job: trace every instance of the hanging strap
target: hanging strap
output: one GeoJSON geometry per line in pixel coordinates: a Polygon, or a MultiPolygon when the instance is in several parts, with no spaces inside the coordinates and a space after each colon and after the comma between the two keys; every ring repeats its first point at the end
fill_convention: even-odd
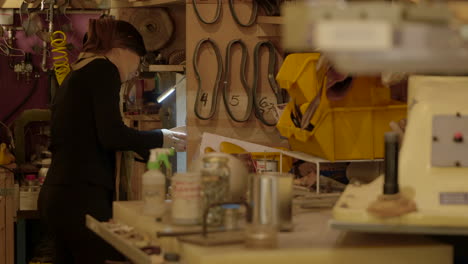
{"type": "Polygon", "coordinates": [[[253,0],[252,3],[252,9],[251,16],[249,20],[246,24],[242,23],[237,15],[237,14],[234,7],[234,0],[229,0],[229,8],[232,16],[235,22],[239,25],[243,27],[249,27],[253,25],[256,21],[257,16],[258,12],[258,5],[257,1],[253,0]]]}
{"type": "Polygon", "coordinates": [[[205,24],[213,24],[217,22],[220,16],[221,10],[221,1],[223,0],[217,0],[217,5],[216,10],[215,17],[210,21],[204,19],[199,12],[196,0],[193,0],[193,8],[196,15],[199,20],[200,21],[205,24]]]}
{"type": "Polygon", "coordinates": [[[202,120],[208,120],[212,118],[216,112],[219,87],[223,72],[223,64],[221,54],[219,49],[215,42],[208,38],[206,38],[199,41],[195,49],[193,56],[193,66],[198,85],[197,93],[196,95],[194,107],[194,112],[197,117],[202,120]],[[210,110],[208,116],[202,116],[199,110],[199,104],[202,94],[202,82],[201,77],[199,71],[198,62],[197,64],[201,46],[205,43],[211,45],[215,53],[217,61],[217,74],[215,83],[212,92],[212,97],[210,110]]]}
{"type": "Polygon", "coordinates": [[[248,53],[247,46],[243,41],[239,39],[234,40],[230,41],[226,49],[225,62],[225,79],[223,89],[223,98],[227,113],[233,121],[240,122],[246,122],[250,118],[252,111],[253,105],[253,101],[252,92],[247,83],[246,74],[246,69],[248,53]],[[229,96],[228,92],[230,87],[230,76],[231,52],[232,46],[236,45],[236,44],[240,46],[242,50],[242,55],[240,67],[240,79],[243,87],[246,93],[248,101],[247,108],[242,118],[238,118],[234,116],[230,107],[229,96]]]}
{"type": "Polygon", "coordinates": [[[257,96],[260,66],[259,60],[260,50],[262,46],[267,47],[269,51],[268,78],[269,83],[272,90],[275,95],[278,104],[283,104],[283,97],[280,89],[277,84],[275,79],[276,59],[276,49],[271,41],[262,41],[257,43],[254,49],[254,70],[252,90],[255,116],[264,124],[268,126],[274,126],[278,122],[270,122],[265,119],[264,116],[263,110],[260,106],[257,96]]]}

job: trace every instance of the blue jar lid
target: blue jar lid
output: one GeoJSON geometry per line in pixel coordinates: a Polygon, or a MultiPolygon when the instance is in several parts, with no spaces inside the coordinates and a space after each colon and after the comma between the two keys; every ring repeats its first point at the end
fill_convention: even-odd
{"type": "Polygon", "coordinates": [[[220,206],[224,209],[239,209],[240,207],[240,205],[236,204],[227,204],[220,206]]]}

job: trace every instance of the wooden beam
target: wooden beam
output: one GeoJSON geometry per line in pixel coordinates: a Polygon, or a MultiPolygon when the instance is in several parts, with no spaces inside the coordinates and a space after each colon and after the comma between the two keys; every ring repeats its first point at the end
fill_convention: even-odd
{"type": "Polygon", "coordinates": [[[111,8],[115,8],[134,7],[145,7],[164,6],[178,4],[183,4],[186,2],[183,0],[145,0],[133,1],[131,2],[127,0],[112,0],[111,3],[111,8]]]}
{"type": "MultiPolygon", "coordinates": [[[[8,244],[6,240],[7,223],[6,222],[6,195],[1,194],[0,197],[0,263],[6,263],[7,249],[6,245],[8,244]]],[[[6,189],[6,183],[7,171],[3,169],[0,168],[0,190],[3,190],[2,191],[6,189]]]]}
{"type": "Polygon", "coordinates": [[[257,19],[257,23],[260,24],[284,24],[284,17],[278,16],[258,16],[257,19]]]}
{"type": "Polygon", "coordinates": [[[185,70],[185,65],[150,65],[149,68],[149,72],[184,72],[185,70]]]}
{"type": "Polygon", "coordinates": [[[256,36],[259,37],[280,37],[281,35],[281,30],[279,25],[275,24],[257,24],[257,29],[256,36]]]}
{"type": "MultiPolygon", "coordinates": [[[[15,239],[14,238],[14,217],[16,209],[15,199],[13,194],[6,196],[6,208],[5,206],[6,214],[6,264],[14,264],[14,243],[15,239]]],[[[7,189],[14,189],[14,176],[12,172],[8,171],[7,170],[6,175],[5,185],[7,189]]],[[[16,166],[10,166],[10,168],[14,168],[16,166]]]]}

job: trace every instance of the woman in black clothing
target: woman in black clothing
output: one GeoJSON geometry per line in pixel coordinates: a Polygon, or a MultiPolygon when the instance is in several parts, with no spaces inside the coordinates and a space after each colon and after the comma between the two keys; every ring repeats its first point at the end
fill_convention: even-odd
{"type": "Polygon", "coordinates": [[[139,131],[126,127],[122,121],[119,106],[119,93],[121,84],[133,78],[139,67],[140,59],[146,52],[142,37],[132,25],[126,22],[107,18],[90,20],[87,40],[82,53],[58,91],[52,107],[52,140],[50,148],[53,154],[52,163],[39,197],[39,207],[41,218],[56,238],[56,259],[53,264],[101,264],[108,260],[117,260],[121,258],[117,252],[85,227],[85,215],[89,214],[101,221],[106,221],[112,217],[112,205],[115,182],[115,152],[130,150],[145,158],[149,156],[149,149],[161,147],[175,147],[177,151],[185,149],[185,134],[167,130],[139,131]]]}

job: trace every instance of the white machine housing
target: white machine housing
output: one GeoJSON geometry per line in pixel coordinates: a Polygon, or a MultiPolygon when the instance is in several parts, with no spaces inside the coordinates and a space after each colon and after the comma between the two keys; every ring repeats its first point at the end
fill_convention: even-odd
{"type": "Polygon", "coordinates": [[[399,158],[399,173],[400,193],[406,197],[414,200],[417,206],[417,211],[399,217],[379,218],[367,212],[367,207],[383,192],[383,175],[370,184],[362,185],[349,185],[333,209],[334,221],[330,224],[336,228],[367,231],[446,234],[468,234],[468,212],[468,161],[468,140],[464,140],[464,136],[468,136],[468,77],[454,77],[414,76],[409,79],[409,104],[408,123],[399,158]]]}

